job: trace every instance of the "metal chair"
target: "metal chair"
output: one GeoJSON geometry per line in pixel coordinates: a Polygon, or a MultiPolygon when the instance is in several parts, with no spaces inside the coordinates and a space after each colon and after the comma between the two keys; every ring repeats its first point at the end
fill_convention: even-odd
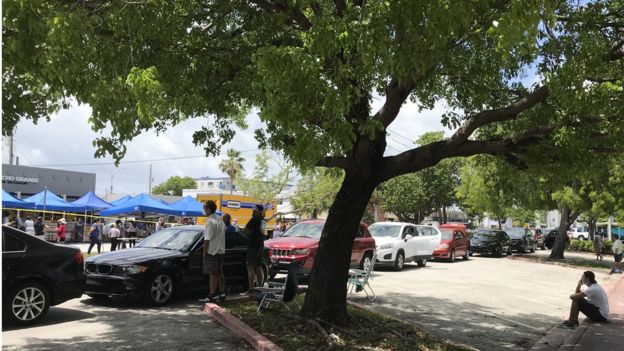
{"type": "Polygon", "coordinates": [[[258,291],[257,298],[259,302],[257,312],[267,308],[272,303],[277,303],[285,307],[290,311],[292,311],[287,304],[288,303],[294,300],[298,292],[298,282],[297,275],[298,265],[294,260],[288,267],[288,273],[284,283],[270,281],[266,282],[267,286],[254,288],[258,291]]]}
{"type": "Polygon", "coordinates": [[[355,289],[356,293],[363,291],[370,302],[375,301],[376,295],[371,286],[369,282],[372,278],[372,274],[374,270],[374,266],[376,261],[376,255],[373,255],[370,265],[368,266],[366,270],[352,269],[349,272],[349,276],[347,284],[347,288],[348,296],[352,296],[351,295],[355,289]]]}

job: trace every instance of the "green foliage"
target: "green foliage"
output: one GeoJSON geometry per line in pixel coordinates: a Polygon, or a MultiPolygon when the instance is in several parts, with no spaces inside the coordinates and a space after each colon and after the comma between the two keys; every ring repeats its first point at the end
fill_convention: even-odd
{"type": "Polygon", "coordinates": [[[189,177],[171,176],[173,177],[168,178],[167,181],[156,186],[152,189],[152,193],[157,194],[161,194],[178,196],[182,196],[183,192],[183,189],[193,189],[197,188],[197,183],[193,178],[189,177]]]}
{"type": "Polygon", "coordinates": [[[271,159],[266,151],[264,151],[256,155],[256,164],[254,170],[253,176],[249,178],[239,178],[239,188],[247,195],[264,203],[272,203],[277,195],[286,187],[290,179],[290,174],[292,170],[291,166],[287,165],[280,170],[277,174],[271,175],[269,171],[270,163],[276,163],[271,159]]]}
{"type": "Polygon", "coordinates": [[[294,209],[298,210],[301,215],[306,215],[315,218],[322,212],[329,210],[340,188],[340,185],[344,177],[343,172],[336,172],[321,168],[318,168],[305,172],[297,183],[297,194],[291,198],[291,203],[294,209]]]}

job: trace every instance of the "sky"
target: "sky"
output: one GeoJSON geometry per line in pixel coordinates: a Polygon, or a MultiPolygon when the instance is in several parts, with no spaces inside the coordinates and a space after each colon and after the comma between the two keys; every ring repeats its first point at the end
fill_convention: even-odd
{"type": "MultiPolygon", "coordinates": [[[[195,178],[207,176],[214,177],[227,176],[219,170],[218,165],[225,156],[227,149],[233,148],[240,151],[245,159],[244,168],[247,175],[251,176],[255,163],[255,156],[259,151],[257,143],[253,136],[254,130],[263,125],[256,113],[252,113],[247,116],[248,129],[237,129],[233,141],[223,146],[221,155],[217,157],[203,157],[203,148],[194,146],[191,135],[205,123],[205,118],[198,118],[185,121],[159,135],[154,132],[146,132],[127,144],[127,154],[118,167],[114,166],[112,158],[94,158],[95,148],[91,142],[100,135],[91,129],[88,120],[91,111],[89,105],[75,105],[52,116],[50,122],[42,120],[36,125],[29,120],[20,121],[16,129],[14,140],[14,154],[19,157],[19,165],[89,172],[96,173],[96,194],[110,193],[111,184],[115,194],[134,194],[148,191],[149,183],[149,169],[152,164],[152,186],[162,183],[172,176],[189,176],[195,178]],[[193,158],[161,161],[148,161],[150,160],[188,156],[201,156],[193,158]]],[[[398,117],[389,127],[387,155],[396,154],[413,147],[412,141],[425,132],[444,130],[439,119],[446,107],[441,104],[430,110],[419,112],[416,104],[408,102],[403,107],[398,117]]],[[[374,112],[385,102],[381,96],[373,99],[374,112]]],[[[9,159],[6,141],[3,139],[3,163],[8,163],[9,159]]],[[[271,152],[274,157],[280,157],[277,153],[271,152]]]]}

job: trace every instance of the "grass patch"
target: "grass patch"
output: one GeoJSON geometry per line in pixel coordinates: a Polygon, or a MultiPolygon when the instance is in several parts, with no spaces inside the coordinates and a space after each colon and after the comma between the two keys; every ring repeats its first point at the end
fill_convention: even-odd
{"type": "MultiPolygon", "coordinates": [[[[335,334],[343,341],[344,345],[334,345],[330,350],[433,350],[470,350],[439,339],[406,323],[366,310],[348,304],[348,311],[351,318],[349,325],[342,327],[336,327],[321,323],[326,332],[335,334]]],[[[257,305],[253,302],[246,302],[227,306],[228,311],[258,332],[277,344],[285,350],[313,350],[328,349],[328,344],[324,333],[305,320],[284,308],[275,304],[270,306],[269,311],[256,312],[257,305]]],[[[300,295],[296,300],[299,305],[303,304],[304,296],[300,295]]],[[[291,302],[291,309],[296,310],[297,306],[291,302]]]]}
{"type": "Polygon", "coordinates": [[[613,266],[614,262],[606,260],[601,261],[597,261],[589,259],[580,258],[574,257],[575,258],[557,259],[552,259],[547,257],[543,257],[528,255],[523,255],[522,258],[533,260],[540,263],[556,264],[572,266],[577,267],[598,268],[603,269],[609,269],[613,266]]]}

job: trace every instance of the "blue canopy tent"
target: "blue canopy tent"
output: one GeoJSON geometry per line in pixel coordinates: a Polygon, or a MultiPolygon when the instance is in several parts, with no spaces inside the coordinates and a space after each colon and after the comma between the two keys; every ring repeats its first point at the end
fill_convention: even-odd
{"type": "Polygon", "coordinates": [[[75,206],[68,202],[64,200],[49,190],[45,189],[45,190],[23,200],[29,202],[33,202],[35,205],[35,209],[40,210],[72,212],[83,212],[84,210],[82,207],[75,206]]]}
{"type": "Polygon", "coordinates": [[[202,216],[204,215],[202,202],[201,203],[191,196],[187,196],[175,202],[170,204],[170,207],[180,212],[176,215],[183,216],[190,216],[194,217],[198,216],[202,216]]]}
{"type": "Polygon", "coordinates": [[[136,215],[144,216],[148,214],[154,214],[158,215],[162,214],[173,215],[177,215],[178,212],[169,206],[158,201],[143,193],[142,193],[128,200],[118,204],[112,208],[99,212],[103,216],[111,216],[115,215],[119,216],[136,215]]]}
{"type": "Polygon", "coordinates": [[[155,199],[165,205],[170,206],[171,204],[162,199],[155,199]]]}
{"type": "Polygon", "coordinates": [[[2,192],[2,207],[5,208],[31,209],[35,207],[35,204],[31,202],[26,202],[21,200],[14,197],[3,189],[2,192]]]}
{"type": "Polygon", "coordinates": [[[126,195],[114,201],[111,201],[110,204],[114,206],[116,206],[132,198],[132,196],[128,195],[126,195]]]}
{"type": "Polygon", "coordinates": [[[72,205],[79,206],[82,210],[87,211],[98,211],[106,209],[113,207],[113,205],[107,202],[100,198],[92,192],[89,192],[83,196],[75,201],[71,202],[72,205]]]}

